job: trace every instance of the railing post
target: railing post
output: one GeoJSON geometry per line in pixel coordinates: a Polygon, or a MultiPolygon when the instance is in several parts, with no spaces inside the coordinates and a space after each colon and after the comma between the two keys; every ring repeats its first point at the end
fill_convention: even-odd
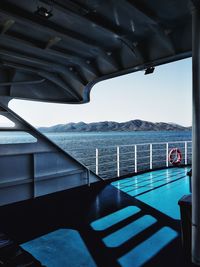
{"type": "Polygon", "coordinates": [[[187,165],[187,141],[185,141],[185,165],[187,165]]]}
{"type": "Polygon", "coordinates": [[[168,155],[169,145],[170,144],[166,143],[166,167],[169,167],[168,155]]]}
{"type": "Polygon", "coordinates": [[[153,165],[152,162],[152,155],[153,157],[152,152],[152,147],[153,147],[151,143],[150,146],[150,169],[151,171],[153,166],[151,165],[153,165]]]}
{"type": "Polygon", "coordinates": [[[135,156],[135,173],[137,173],[137,145],[134,146],[135,156]]]}
{"type": "Polygon", "coordinates": [[[98,169],[98,149],[96,147],[96,174],[98,175],[99,170],[98,169]]]}
{"type": "Polygon", "coordinates": [[[117,145],[117,177],[120,177],[120,163],[119,152],[119,148],[117,145]]]}

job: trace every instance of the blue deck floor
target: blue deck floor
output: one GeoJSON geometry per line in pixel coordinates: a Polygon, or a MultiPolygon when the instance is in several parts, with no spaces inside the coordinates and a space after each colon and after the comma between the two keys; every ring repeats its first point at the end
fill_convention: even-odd
{"type": "MultiPolygon", "coordinates": [[[[133,267],[148,266],[148,262],[155,257],[169,245],[173,243],[178,236],[180,237],[180,232],[168,226],[167,219],[165,224],[159,216],[155,217],[151,215],[147,214],[136,206],[130,206],[99,219],[91,223],[92,228],[97,231],[102,231],[116,224],[116,226],[119,222],[124,226],[118,227],[117,231],[110,231],[113,232],[102,239],[106,247],[116,249],[125,247],[128,242],[135,242],[138,244],[117,259],[120,267],[133,267]],[[130,220],[130,223],[122,224],[124,220],[130,218],[133,214],[138,215],[136,219],[130,220]],[[146,235],[146,238],[138,242],[141,236],[146,235]]],[[[125,193],[144,204],[161,213],[165,216],[169,217],[173,220],[180,220],[180,212],[178,204],[179,199],[184,195],[189,193],[189,179],[186,174],[189,169],[187,168],[172,168],[169,169],[154,171],[123,179],[112,183],[112,186],[125,193]]],[[[158,266],[163,266],[164,263],[160,262],[158,266]]]]}
{"type": "MultiPolygon", "coordinates": [[[[180,225],[180,217],[178,201],[182,196],[189,193],[189,179],[186,174],[189,168],[171,168],[169,169],[153,171],[116,181],[104,186],[100,189],[93,196],[88,198],[88,204],[81,205],[86,197],[85,195],[80,203],[78,191],[74,204],[71,200],[72,194],[69,199],[64,201],[64,195],[52,211],[54,204],[53,199],[50,206],[50,219],[55,218],[56,223],[53,229],[42,235],[38,234],[36,239],[31,238],[22,244],[23,248],[32,254],[46,266],[59,267],[65,266],[74,267],[94,266],[103,267],[166,267],[170,266],[185,267],[191,267],[190,263],[185,262],[183,258],[183,252],[181,248],[180,225]],[[66,207],[66,203],[69,203],[69,208],[66,207]],[[73,217],[73,221],[69,222],[73,217]],[[60,213],[57,212],[61,209],[60,213]]],[[[46,211],[46,203],[40,213],[41,218],[46,211]]],[[[42,225],[46,225],[49,221],[45,222],[45,216],[44,216],[42,225]]],[[[43,205],[39,204],[36,208],[40,209],[43,205]]],[[[89,192],[93,193],[93,189],[89,192]]]]}
{"type": "Polygon", "coordinates": [[[177,204],[180,198],[185,194],[189,194],[189,179],[186,174],[189,168],[173,168],[169,169],[154,171],[135,176],[125,179],[117,181],[112,183],[112,185],[131,196],[132,196],[158,210],[174,219],[180,219],[179,207],[177,204]]]}
{"type": "Polygon", "coordinates": [[[79,233],[72,229],[60,229],[40,237],[23,244],[22,246],[25,250],[30,252],[36,258],[40,260],[44,266],[49,267],[97,267],[93,260],[86,246],[79,233]]]}

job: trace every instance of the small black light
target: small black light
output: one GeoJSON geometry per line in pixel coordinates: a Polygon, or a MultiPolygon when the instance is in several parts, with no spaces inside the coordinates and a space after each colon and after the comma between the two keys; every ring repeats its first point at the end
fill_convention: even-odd
{"type": "Polygon", "coordinates": [[[37,10],[35,12],[36,15],[41,17],[44,18],[48,19],[53,16],[52,11],[47,9],[47,8],[40,6],[42,7],[37,7],[37,10]]]}
{"type": "Polygon", "coordinates": [[[146,69],[144,74],[147,75],[148,74],[152,74],[154,72],[155,68],[156,67],[150,67],[146,69]]]}

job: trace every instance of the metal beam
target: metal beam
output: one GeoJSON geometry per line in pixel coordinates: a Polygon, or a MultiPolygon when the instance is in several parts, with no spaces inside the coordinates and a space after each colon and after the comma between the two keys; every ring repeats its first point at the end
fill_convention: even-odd
{"type": "Polygon", "coordinates": [[[145,9],[143,8],[141,3],[138,0],[138,2],[131,0],[124,0],[127,2],[136,10],[142,14],[143,16],[154,24],[156,24],[159,28],[158,21],[158,20],[152,12],[150,9],[149,11],[145,5],[145,9]]]}
{"type": "MultiPolygon", "coordinates": [[[[67,7],[70,11],[74,12],[78,12],[78,13],[83,15],[83,16],[88,14],[88,8],[83,7],[82,3],[81,5],[77,3],[74,1],[69,0],[65,2],[65,8],[67,7]]],[[[42,2],[46,4],[49,4],[49,0],[40,0],[40,2],[42,2]]],[[[53,9],[56,6],[57,2],[54,0],[53,5],[53,9]]]]}
{"type": "Polygon", "coordinates": [[[5,59],[10,58],[14,59],[15,60],[33,64],[36,64],[40,66],[41,69],[42,67],[48,69],[50,71],[55,71],[59,72],[59,71],[61,68],[62,67],[58,65],[60,64],[54,64],[53,62],[44,60],[45,59],[39,59],[34,57],[34,58],[29,56],[12,51],[7,49],[1,48],[0,51],[0,55],[5,57],[5,59]]]}
{"type": "Polygon", "coordinates": [[[43,31],[50,34],[51,36],[55,36],[59,37],[64,40],[64,39],[68,41],[70,39],[74,40],[84,46],[88,46],[92,48],[96,47],[95,46],[95,40],[87,38],[81,34],[72,31],[54,23],[50,21],[41,19],[40,17],[37,17],[31,13],[26,11],[27,10],[20,9],[17,6],[9,4],[9,3],[3,0],[1,0],[0,3],[0,14],[6,15],[10,18],[11,18],[17,22],[19,22],[38,31],[38,30],[43,31]]]}
{"type": "MultiPolygon", "coordinates": [[[[51,55],[51,56],[59,58],[66,61],[66,63],[73,65],[75,64],[79,66],[81,68],[95,76],[98,76],[99,72],[98,74],[96,70],[90,63],[90,65],[86,63],[87,58],[81,58],[80,55],[79,55],[74,52],[69,50],[61,51],[56,48],[56,49],[49,48],[45,50],[45,54],[51,55]]],[[[17,38],[10,35],[5,35],[1,36],[0,34],[0,41],[5,42],[5,41],[17,47],[21,47],[22,45],[26,48],[27,48],[33,52],[34,51],[39,56],[44,54],[44,50],[36,44],[31,42],[32,41],[27,41],[21,38],[17,38]]],[[[58,64],[60,63],[55,62],[58,64]]]]}
{"type": "MultiPolygon", "coordinates": [[[[131,31],[127,29],[119,27],[121,25],[115,25],[108,20],[107,18],[100,15],[90,10],[87,10],[86,6],[82,4],[79,8],[73,8],[73,11],[69,6],[69,2],[71,3],[73,1],[63,2],[56,0],[58,1],[54,1],[54,7],[64,12],[68,12],[72,14],[80,19],[87,21],[86,22],[94,24],[102,30],[107,32],[126,45],[126,46],[140,62],[144,62],[144,56],[138,48],[133,43],[138,43],[138,39],[136,39],[134,33],[133,35],[133,30],[131,31]],[[87,12],[83,17],[82,12],[80,12],[80,8],[84,8],[87,12]],[[126,36],[123,35],[126,33],[126,36]]],[[[173,53],[175,52],[173,44],[171,40],[162,27],[158,23],[152,15],[150,11],[146,12],[140,7],[131,1],[128,1],[134,9],[138,11],[155,25],[157,30],[156,33],[164,38],[164,42],[173,53]]],[[[110,60],[112,60],[114,64],[119,70],[121,66],[116,58],[110,57],[110,60]]],[[[46,0],[40,0],[45,3],[46,3],[46,0]]]]}
{"type": "Polygon", "coordinates": [[[61,73],[61,71],[64,75],[68,74],[71,78],[80,83],[82,84],[80,85],[86,85],[86,81],[79,75],[77,71],[75,71],[72,69],[57,63],[51,62],[23,55],[19,54],[15,52],[3,49],[0,50],[0,55],[6,56],[6,58],[10,58],[9,57],[25,62],[24,61],[29,63],[32,62],[32,63],[40,65],[40,68],[45,67],[45,69],[50,67],[50,71],[52,71],[51,67],[53,67],[55,72],[61,73]]]}
{"type": "Polygon", "coordinates": [[[99,72],[96,70],[96,66],[95,66],[92,64],[88,64],[88,59],[84,58],[80,58],[77,54],[76,56],[75,53],[71,51],[65,50],[64,51],[57,48],[53,48],[55,49],[48,49],[44,52],[48,52],[47,53],[60,58],[65,59],[67,60],[69,64],[75,65],[75,64],[77,65],[82,69],[87,72],[93,75],[94,76],[99,76],[99,72]]]}
{"type": "MultiPolygon", "coordinates": [[[[155,34],[161,36],[161,39],[165,45],[165,47],[167,43],[167,46],[174,54],[175,50],[173,43],[171,39],[167,33],[171,29],[165,29],[159,24],[159,20],[156,17],[151,10],[147,9],[147,7],[143,8],[142,4],[138,1],[138,2],[131,0],[124,0],[137,11],[147,20],[155,27],[155,34]]],[[[151,28],[152,30],[152,26],[150,25],[151,28]]]]}
{"type": "Polygon", "coordinates": [[[37,84],[41,83],[45,81],[45,79],[41,79],[39,80],[21,81],[4,82],[0,82],[0,86],[5,86],[20,85],[35,84],[37,84]]]}
{"type": "MultiPolygon", "coordinates": [[[[119,39],[119,37],[124,39],[124,31],[130,34],[132,34],[124,28],[123,30],[117,26],[111,23],[107,18],[95,13],[87,8],[87,7],[83,6],[83,4],[79,5],[73,1],[68,0],[67,2],[54,1],[53,6],[57,9],[64,13],[69,13],[76,17],[80,20],[82,20],[91,25],[91,24],[94,25],[99,28],[103,31],[107,32],[112,36],[113,36],[117,39],[119,39]]],[[[121,65],[117,59],[113,56],[114,54],[112,50],[111,52],[108,48],[107,51],[102,50],[98,44],[98,49],[100,53],[101,57],[115,68],[120,69],[121,65]]],[[[48,0],[42,0],[40,1],[47,4],[48,0]]],[[[130,39],[125,41],[130,42],[130,39]]]]}
{"type": "MultiPolygon", "coordinates": [[[[54,1],[53,5],[54,7],[62,12],[67,13],[65,12],[70,13],[74,16],[75,16],[79,19],[83,20],[88,23],[96,26],[102,30],[106,32],[110,33],[116,37],[116,38],[121,37],[124,35],[124,31],[122,31],[120,27],[118,27],[115,25],[110,23],[110,22],[107,18],[102,16],[99,14],[92,12],[94,11],[88,10],[87,11],[83,17],[83,15],[79,8],[70,8],[69,3],[70,2],[70,5],[74,3],[71,1],[63,2],[59,1],[54,1]]],[[[44,0],[42,0],[40,1],[45,3],[48,1],[44,0]]],[[[126,32],[130,34],[130,32],[129,32],[125,29],[126,32]]],[[[84,7],[84,10],[86,10],[86,7],[84,7]]]]}
{"type": "Polygon", "coordinates": [[[101,48],[102,44],[97,43],[95,39],[88,38],[88,37],[73,31],[60,26],[50,21],[44,20],[38,17],[35,17],[33,14],[29,13],[22,9],[20,9],[16,6],[8,4],[6,1],[1,0],[0,3],[0,14],[2,14],[8,16],[17,22],[20,22],[38,31],[38,29],[42,31],[46,32],[53,36],[56,36],[60,38],[69,42],[69,39],[79,43],[83,47],[90,47],[93,52],[96,49],[97,54],[101,55],[105,60],[111,64],[113,64],[109,57],[107,57],[107,55],[101,48]]]}
{"type": "Polygon", "coordinates": [[[199,162],[200,158],[200,9],[194,7],[192,11],[192,17],[193,21],[192,32],[193,36],[192,53],[193,53],[192,57],[193,79],[193,114],[192,135],[192,152],[193,150],[192,157],[192,259],[193,263],[200,265],[200,166],[199,162]]]}
{"type": "Polygon", "coordinates": [[[64,90],[75,99],[79,101],[82,101],[82,96],[80,96],[70,84],[65,81],[65,82],[57,75],[56,77],[54,72],[48,72],[44,70],[38,69],[28,66],[25,65],[21,65],[17,63],[7,62],[5,60],[3,64],[1,63],[3,66],[7,66],[15,69],[19,69],[25,71],[31,72],[37,74],[43,78],[52,82],[63,89],[64,90]]]}
{"type": "Polygon", "coordinates": [[[133,55],[134,53],[135,58],[138,59],[138,62],[143,63],[145,61],[144,56],[140,51],[138,48],[138,43],[135,43],[135,47],[129,40],[129,42],[125,41],[122,37],[122,40],[121,38],[119,39],[122,43],[122,44],[126,46],[132,53],[133,55]]]}
{"type": "Polygon", "coordinates": [[[66,79],[64,81],[62,78],[59,74],[57,75],[53,74],[55,73],[50,73],[43,71],[39,71],[38,74],[48,80],[65,90],[65,91],[75,99],[78,101],[82,101],[83,99],[81,95],[72,87],[72,85],[67,82],[66,79]]]}
{"type": "MultiPolygon", "coordinates": [[[[79,19],[83,20],[89,24],[92,24],[96,26],[102,30],[108,33],[112,36],[119,40],[124,40],[125,43],[130,43],[132,44],[135,40],[136,42],[135,38],[129,39],[126,37],[124,37],[124,31],[128,34],[133,37],[133,36],[132,32],[131,32],[126,29],[122,29],[119,27],[111,23],[107,18],[95,13],[95,14],[82,5],[78,7],[76,3],[76,8],[74,7],[72,10],[71,5],[73,6],[75,4],[71,1],[65,2],[59,2],[54,1],[53,6],[62,12],[66,13],[66,12],[70,13],[74,16],[75,16],[79,19]],[[82,8],[85,12],[85,13],[84,17],[81,10],[82,10],[82,8]]],[[[115,68],[120,69],[121,67],[117,59],[113,57],[113,55],[112,51],[106,51],[101,50],[101,55],[103,55],[104,59],[114,66],[115,68]]],[[[47,3],[47,1],[45,0],[41,0],[41,2],[47,3]]],[[[134,47],[131,44],[132,48],[134,47]]],[[[133,49],[130,50],[133,51],[133,49]]]]}

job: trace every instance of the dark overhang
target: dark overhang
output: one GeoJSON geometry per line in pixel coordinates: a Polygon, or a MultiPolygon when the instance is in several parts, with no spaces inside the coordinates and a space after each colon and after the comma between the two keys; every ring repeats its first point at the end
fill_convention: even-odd
{"type": "Polygon", "coordinates": [[[97,82],[112,77],[140,70],[144,70],[162,64],[185,58],[191,56],[191,42],[192,28],[190,4],[189,0],[77,0],[0,0],[0,97],[6,96],[12,98],[63,103],[84,103],[89,101],[90,88],[97,82]]]}

